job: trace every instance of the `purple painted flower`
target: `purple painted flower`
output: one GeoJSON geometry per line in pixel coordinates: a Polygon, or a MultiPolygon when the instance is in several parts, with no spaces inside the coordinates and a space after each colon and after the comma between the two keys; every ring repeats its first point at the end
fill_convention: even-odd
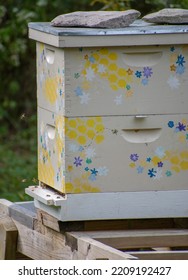
{"type": "Polygon", "coordinates": [[[82,165],[82,161],[83,161],[80,157],[80,156],[73,158],[75,159],[74,163],[76,166],[77,167],[82,165]]]}
{"type": "Polygon", "coordinates": [[[159,161],[161,162],[158,162],[158,167],[163,167],[163,162],[159,161]]]}
{"type": "Polygon", "coordinates": [[[174,122],[173,121],[169,121],[168,124],[169,127],[172,128],[174,127],[174,122]]]}
{"type": "Polygon", "coordinates": [[[185,125],[182,123],[178,122],[178,126],[175,128],[179,131],[186,131],[186,125],[185,125]]]}
{"type": "Polygon", "coordinates": [[[144,67],[143,70],[143,75],[147,78],[151,77],[152,73],[153,75],[152,68],[148,67],[144,67]]]}
{"type": "Polygon", "coordinates": [[[139,156],[136,154],[132,154],[131,153],[130,158],[133,162],[136,162],[138,160],[139,156]]]}

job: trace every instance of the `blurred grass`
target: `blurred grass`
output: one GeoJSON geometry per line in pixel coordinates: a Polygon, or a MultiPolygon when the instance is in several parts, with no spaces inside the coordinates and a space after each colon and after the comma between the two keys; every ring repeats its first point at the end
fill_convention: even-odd
{"type": "Polygon", "coordinates": [[[0,198],[5,198],[13,202],[27,200],[32,200],[29,196],[25,194],[25,188],[31,185],[35,185],[38,183],[37,178],[37,131],[36,115],[27,118],[24,115],[20,117],[20,129],[16,131],[11,133],[8,137],[1,131],[1,138],[3,138],[3,145],[0,145],[0,198]]]}

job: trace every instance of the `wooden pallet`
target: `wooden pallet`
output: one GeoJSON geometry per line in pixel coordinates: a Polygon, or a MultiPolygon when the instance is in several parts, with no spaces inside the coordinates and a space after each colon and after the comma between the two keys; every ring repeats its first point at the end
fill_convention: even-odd
{"type": "Polygon", "coordinates": [[[158,219],[136,220],[118,220],[83,222],[61,222],[44,212],[35,208],[32,202],[14,203],[1,199],[0,202],[0,259],[36,259],[40,260],[57,259],[65,260],[88,259],[92,260],[96,259],[125,260],[143,259],[154,260],[163,259],[188,260],[188,219],[158,219]]]}

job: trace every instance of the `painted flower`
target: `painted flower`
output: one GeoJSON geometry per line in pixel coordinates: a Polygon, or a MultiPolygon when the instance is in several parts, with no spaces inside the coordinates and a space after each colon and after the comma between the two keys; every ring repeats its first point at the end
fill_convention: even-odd
{"type": "Polygon", "coordinates": [[[94,79],[95,75],[94,70],[90,67],[86,69],[86,78],[88,81],[92,81],[94,79]]]}
{"type": "Polygon", "coordinates": [[[101,167],[97,168],[98,174],[100,176],[107,176],[109,170],[108,170],[106,166],[101,167]]]}
{"type": "Polygon", "coordinates": [[[168,124],[169,127],[172,128],[174,127],[174,122],[173,121],[169,121],[168,124]]]}
{"type": "Polygon", "coordinates": [[[136,162],[138,159],[139,158],[138,154],[132,154],[131,153],[130,158],[133,162],[136,162]]]}
{"type": "Polygon", "coordinates": [[[87,147],[85,151],[86,155],[87,158],[91,158],[95,157],[96,153],[95,152],[95,148],[89,147],[88,148],[87,147]]]}
{"type": "Polygon", "coordinates": [[[105,73],[106,72],[106,68],[103,64],[99,64],[98,67],[98,72],[101,73],[105,73]]]}
{"type": "Polygon", "coordinates": [[[77,96],[81,96],[83,93],[82,89],[78,86],[74,91],[76,95],[77,96]]]}
{"type": "Polygon", "coordinates": [[[174,52],[175,51],[175,47],[173,45],[170,49],[171,52],[174,52]]]}
{"type": "Polygon", "coordinates": [[[143,85],[148,85],[148,79],[146,78],[147,79],[142,79],[142,81],[141,81],[143,85]]]}
{"type": "Polygon", "coordinates": [[[82,165],[82,161],[83,161],[80,157],[80,156],[73,158],[75,159],[74,163],[76,166],[77,167],[82,165]]]}
{"type": "Polygon", "coordinates": [[[140,166],[138,166],[137,169],[138,174],[139,174],[143,173],[144,169],[144,167],[140,166]]]}
{"type": "Polygon", "coordinates": [[[90,94],[88,93],[83,92],[83,93],[80,97],[80,104],[88,104],[88,103],[90,99],[90,94]]]}
{"type": "Polygon", "coordinates": [[[97,176],[98,170],[94,168],[92,169],[90,169],[92,175],[93,173],[96,177],[97,176]]]}
{"type": "Polygon", "coordinates": [[[91,164],[92,162],[93,161],[89,158],[87,158],[86,161],[87,164],[91,164]]]}
{"type": "Polygon", "coordinates": [[[156,151],[155,149],[155,153],[159,158],[163,158],[165,155],[165,149],[164,148],[160,146],[161,147],[157,147],[156,151]]]}
{"type": "Polygon", "coordinates": [[[149,157],[145,160],[148,162],[151,162],[152,158],[151,160],[151,157],[149,157]]]}
{"type": "Polygon", "coordinates": [[[114,101],[116,104],[117,105],[121,105],[122,103],[122,95],[118,95],[120,96],[116,96],[116,99],[115,97],[114,101]]]}
{"type": "Polygon", "coordinates": [[[74,73],[74,78],[77,79],[81,76],[80,75],[79,73],[74,73]]]}
{"type": "Polygon", "coordinates": [[[90,62],[93,63],[95,62],[95,58],[92,56],[90,56],[89,59],[90,62]]]}
{"type": "Polygon", "coordinates": [[[188,134],[186,134],[186,140],[188,140],[188,134]]]}
{"type": "Polygon", "coordinates": [[[184,73],[185,71],[185,67],[181,65],[178,65],[176,68],[176,73],[180,75],[184,73]]]}
{"type": "Polygon", "coordinates": [[[165,174],[166,174],[167,178],[168,177],[172,175],[172,172],[168,170],[167,170],[165,174]]]}
{"type": "Polygon", "coordinates": [[[89,171],[89,167],[85,167],[85,171],[89,171]]]}
{"type": "Polygon", "coordinates": [[[97,178],[96,177],[94,174],[92,174],[89,176],[89,180],[94,181],[96,181],[97,178]]]}
{"type": "Polygon", "coordinates": [[[126,85],[126,89],[129,90],[131,89],[131,87],[128,83],[128,85],[126,85]]]}
{"type": "Polygon", "coordinates": [[[185,125],[182,123],[178,122],[178,126],[175,128],[179,131],[186,131],[186,125],[185,125]]]}
{"type": "Polygon", "coordinates": [[[152,68],[148,67],[144,67],[143,69],[143,73],[144,77],[148,78],[151,77],[152,73],[153,75],[152,68]]]}
{"type": "Polygon", "coordinates": [[[69,151],[74,152],[78,152],[79,150],[79,146],[78,145],[74,143],[70,143],[68,147],[69,147],[69,151]]]}
{"type": "Polygon", "coordinates": [[[142,72],[137,70],[135,73],[135,75],[137,78],[141,78],[142,74],[142,72]]]}
{"type": "Polygon", "coordinates": [[[178,79],[176,78],[178,77],[172,76],[171,75],[167,81],[168,84],[172,90],[175,89],[177,89],[180,85],[180,83],[178,79]]]}
{"type": "Polygon", "coordinates": [[[157,171],[155,170],[154,169],[154,168],[150,169],[149,168],[148,173],[149,177],[152,178],[156,176],[157,171]]]}
{"type": "Polygon", "coordinates": [[[163,162],[159,161],[161,162],[158,162],[158,165],[157,163],[158,167],[163,167],[163,162]]]}
{"type": "Polygon", "coordinates": [[[184,56],[182,54],[178,55],[178,57],[176,63],[177,64],[183,66],[184,62],[185,64],[184,56]]]}

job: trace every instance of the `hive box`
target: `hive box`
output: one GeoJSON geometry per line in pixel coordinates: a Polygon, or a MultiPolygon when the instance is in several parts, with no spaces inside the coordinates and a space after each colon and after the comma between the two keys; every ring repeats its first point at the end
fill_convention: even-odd
{"type": "Polygon", "coordinates": [[[38,111],[38,178],[40,182],[64,195],[64,199],[55,210],[45,206],[45,202],[37,196],[38,207],[43,208],[62,220],[107,219],[169,217],[186,217],[188,213],[188,94],[188,35],[186,26],[158,26],[140,23],[121,29],[55,28],[46,23],[29,23],[29,37],[37,41],[37,89],[38,111]]]}

